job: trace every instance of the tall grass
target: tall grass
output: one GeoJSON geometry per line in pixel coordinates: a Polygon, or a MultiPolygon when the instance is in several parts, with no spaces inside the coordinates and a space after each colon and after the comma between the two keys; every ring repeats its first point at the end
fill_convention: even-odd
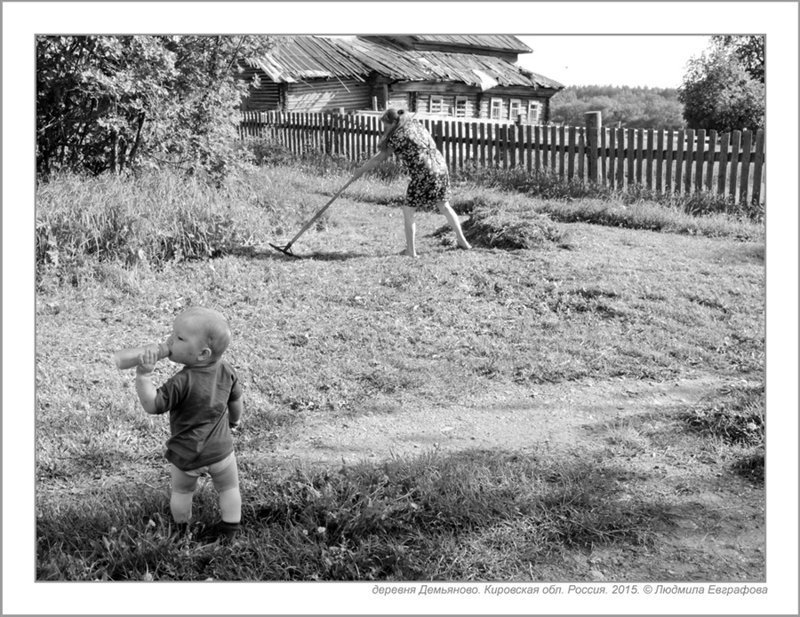
{"type": "MultiPolygon", "coordinates": [[[[156,266],[166,262],[216,257],[264,243],[270,234],[294,226],[310,213],[312,205],[295,198],[266,174],[255,171],[243,176],[231,177],[221,186],[213,186],[199,179],[165,172],[145,174],[137,178],[112,176],[88,177],[61,175],[37,187],[36,222],[36,262],[39,269],[50,266],[62,270],[78,266],[90,258],[127,264],[146,262],[156,266]]],[[[286,173],[284,180],[293,181],[293,173],[286,173]]]]}

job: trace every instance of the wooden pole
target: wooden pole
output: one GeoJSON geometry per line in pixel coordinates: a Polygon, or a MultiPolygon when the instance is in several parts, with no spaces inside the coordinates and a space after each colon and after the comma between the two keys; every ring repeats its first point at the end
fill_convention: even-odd
{"type": "Polygon", "coordinates": [[[596,184],[598,177],[598,154],[599,132],[602,126],[602,114],[599,110],[585,113],[586,130],[588,151],[588,180],[596,184]]]}

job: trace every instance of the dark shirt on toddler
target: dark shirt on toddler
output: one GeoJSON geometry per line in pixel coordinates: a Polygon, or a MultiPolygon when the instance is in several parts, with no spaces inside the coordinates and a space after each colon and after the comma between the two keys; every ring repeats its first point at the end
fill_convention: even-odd
{"type": "Polygon", "coordinates": [[[223,459],[233,452],[233,441],[229,427],[228,404],[241,398],[242,393],[236,373],[227,362],[221,360],[213,364],[201,367],[185,367],[165,382],[157,391],[156,412],[160,414],[169,411],[171,437],[167,442],[166,458],[181,470],[187,471],[215,463],[223,459]]]}

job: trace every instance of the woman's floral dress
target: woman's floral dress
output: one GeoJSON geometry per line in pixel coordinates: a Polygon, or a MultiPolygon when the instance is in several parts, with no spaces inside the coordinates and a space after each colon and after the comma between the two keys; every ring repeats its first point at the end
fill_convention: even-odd
{"type": "Polygon", "coordinates": [[[407,189],[405,205],[416,208],[430,209],[439,202],[450,199],[450,183],[449,174],[444,157],[438,150],[432,136],[420,123],[412,120],[404,126],[398,127],[388,139],[387,144],[402,161],[411,178],[407,189]]]}

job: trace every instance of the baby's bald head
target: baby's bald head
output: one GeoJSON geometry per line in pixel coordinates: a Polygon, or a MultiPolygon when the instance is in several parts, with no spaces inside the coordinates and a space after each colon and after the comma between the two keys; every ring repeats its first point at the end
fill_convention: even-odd
{"type": "Polygon", "coordinates": [[[213,360],[219,359],[225,352],[231,340],[231,332],[227,322],[223,315],[217,311],[201,307],[191,307],[178,315],[176,322],[180,321],[194,332],[199,338],[211,351],[213,360]]]}

